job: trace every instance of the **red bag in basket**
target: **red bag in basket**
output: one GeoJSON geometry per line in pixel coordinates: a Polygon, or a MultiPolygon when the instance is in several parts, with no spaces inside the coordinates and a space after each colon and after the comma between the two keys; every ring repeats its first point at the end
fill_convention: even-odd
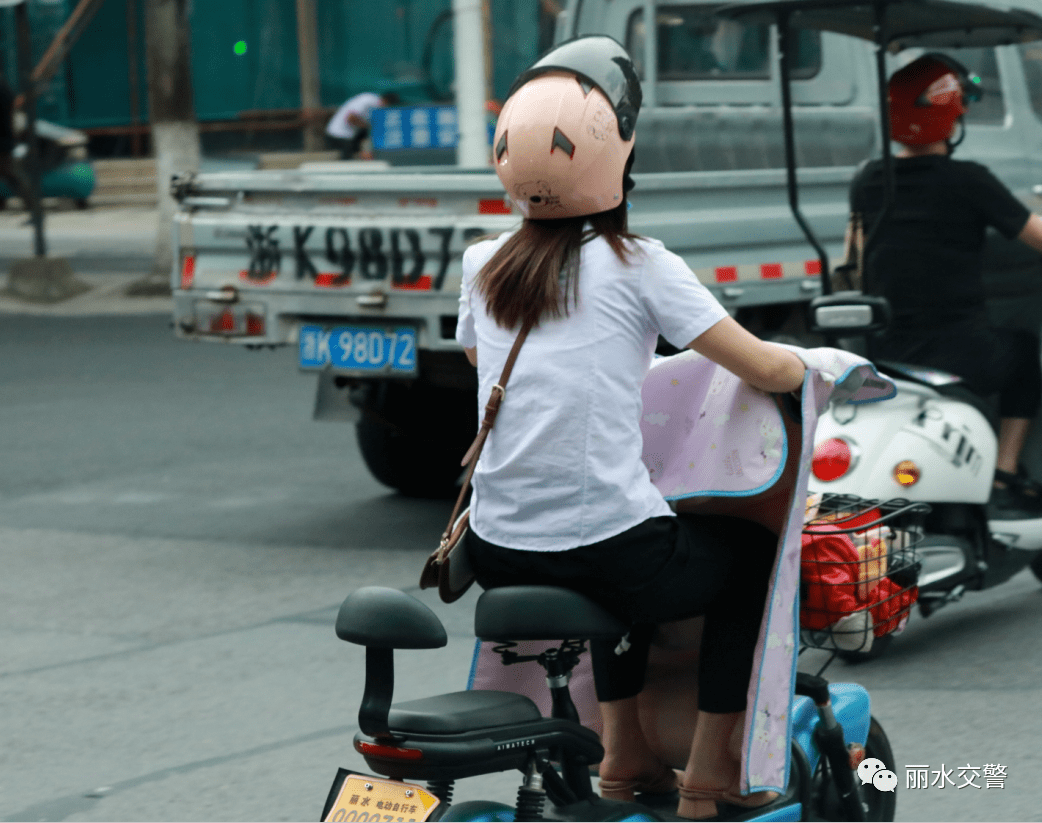
{"type": "Polygon", "coordinates": [[[859,556],[855,546],[849,535],[840,533],[834,526],[823,525],[814,527],[814,533],[802,535],[801,577],[804,585],[805,598],[801,605],[801,625],[806,628],[820,630],[832,625],[839,620],[863,607],[858,598],[858,572],[859,556]]]}

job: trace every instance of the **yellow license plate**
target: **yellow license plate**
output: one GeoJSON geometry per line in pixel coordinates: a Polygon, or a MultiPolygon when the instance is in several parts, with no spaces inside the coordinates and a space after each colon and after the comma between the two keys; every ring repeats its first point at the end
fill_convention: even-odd
{"type": "Polygon", "coordinates": [[[348,775],[335,802],[324,820],[333,823],[356,823],[369,822],[392,823],[398,821],[425,821],[439,804],[440,800],[420,786],[390,780],[354,775],[348,775]]]}

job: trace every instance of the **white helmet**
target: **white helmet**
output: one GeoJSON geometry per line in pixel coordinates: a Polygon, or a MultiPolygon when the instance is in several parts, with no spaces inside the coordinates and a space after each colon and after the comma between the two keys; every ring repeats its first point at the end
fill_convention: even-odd
{"type": "Polygon", "coordinates": [[[624,201],[623,178],[634,145],[634,129],[641,102],[640,84],[632,63],[624,48],[610,36],[594,35],[575,38],[550,51],[517,78],[499,117],[493,142],[495,169],[504,188],[526,218],[549,219],[588,215],[612,209],[624,201]]]}

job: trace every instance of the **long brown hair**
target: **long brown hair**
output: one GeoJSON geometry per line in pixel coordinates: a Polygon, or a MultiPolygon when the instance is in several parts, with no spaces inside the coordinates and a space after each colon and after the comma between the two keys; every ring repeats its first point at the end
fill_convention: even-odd
{"type": "Polygon", "coordinates": [[[622,263],[627,263],[632,250],[628,243],[638,237],[628,232],[627,203],[624,199],[616,208],[593,215],[550,220],[524,220],[521,227],[493,255],[477,275],[476,285],[484,297],[487,310],[499,326],[508,329],[527,324],[535,326],[544,315],[555,318],[569,314],[569,306],[578,303],[579,256],[582,244],[602,235],[622,263]],[[588,222],[592,229],[583,231],[588,222]]]}

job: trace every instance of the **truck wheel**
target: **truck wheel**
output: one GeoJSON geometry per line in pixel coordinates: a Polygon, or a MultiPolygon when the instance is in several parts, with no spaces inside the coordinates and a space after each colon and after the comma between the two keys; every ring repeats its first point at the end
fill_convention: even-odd
{"type": "Polygon", "coordinates": [[[373,400],[364,407],[356,431],[360,451],[369,470],[378,481],[411,497],[448,497],[455,493],[461,473],[460,461],[476,433],[476,400],[473,394],[465,391],[415,384],[411,386],[388,383],[375,388],[373,400]]]}

